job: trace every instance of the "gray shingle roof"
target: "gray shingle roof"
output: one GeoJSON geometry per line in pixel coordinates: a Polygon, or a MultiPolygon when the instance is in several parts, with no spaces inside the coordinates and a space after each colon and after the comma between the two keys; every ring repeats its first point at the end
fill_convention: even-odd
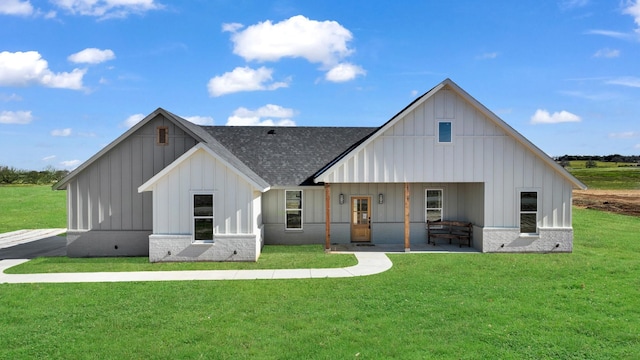
{"type": "Polygon", "coordinates": [[[206,131],[258,175],[272,186],[283,186],[314,185],[313,176],[319,171],[339,156],[365,139],[378,128],[352,127],[276,127],[254,126],[202,126],[206,131]]]}

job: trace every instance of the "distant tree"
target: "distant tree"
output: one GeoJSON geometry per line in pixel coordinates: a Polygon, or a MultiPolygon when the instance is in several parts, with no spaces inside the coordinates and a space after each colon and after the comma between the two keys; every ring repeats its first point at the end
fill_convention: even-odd
{"type": "Polygon", "coordinates": [[[596,168],[597,166],[596,162],[592,159],[590,159],[586,161],[585,166],[587,168],[596,168]]]}

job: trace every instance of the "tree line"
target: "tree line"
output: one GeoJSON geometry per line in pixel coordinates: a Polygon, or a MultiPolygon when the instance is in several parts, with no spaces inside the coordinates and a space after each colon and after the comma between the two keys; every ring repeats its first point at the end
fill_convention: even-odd
{"type": "Polygon", "coordinates": [[[628,156],[617,154],[610,155],[603,156],[593,155],[567,155],[559,156],[554,159],[557,161],[590,161],[588,160],[605,162],[626,163],[636,163],[640,162],[640,155],[632,155],[628,156]]]}
{"type": "Polygon", "coordinates": [[[68,170],[58,170],[50,166],[41,171],[27,170],[22,170],[11,167],[0,165],[0,184],[19,184],[50,185],[55,183],[64,178],[69,172],[68,170]]]}
{"type": "Polygon", "coordinates": [[[630,166],[627,164],[632,164],[640,167],[640,155],[636,155],[626,156],[618,154],[614,154],[612,155],[601,156],[593,155],[566,155],[555,157],[554,160],[563,167],[568,167],[571,161],[585,161],[585,168],[593,168],[597,167],[597,161],[604,162],[609,162],[626,164],[622,166],[630,166]]]}

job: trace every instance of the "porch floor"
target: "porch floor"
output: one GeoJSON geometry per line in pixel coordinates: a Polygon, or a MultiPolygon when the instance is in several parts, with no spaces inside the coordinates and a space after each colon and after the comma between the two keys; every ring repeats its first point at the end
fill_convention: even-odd
{"type": "MultiPolygon", "coordinates": [[[[352,243],[348,244],[331,244],[331,252],[336,253],[369,252],[400,253],[405,253],[404,244],[383,244],[352,243]]],[[[457,244],[450,244],[444,243],[435,245],[429,244],[412,244],[409,253],[482,253],[475,248],[461,247],[457,244]]]]}

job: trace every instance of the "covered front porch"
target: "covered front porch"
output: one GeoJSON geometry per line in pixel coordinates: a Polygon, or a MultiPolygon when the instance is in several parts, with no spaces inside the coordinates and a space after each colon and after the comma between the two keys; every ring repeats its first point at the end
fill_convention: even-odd
{"type": "Polygon", "coordinates": [[[457,243],[452,244],[450,249],[443,243],[435,246],[427,244],[427,235],[425,226],[427,218],[439,217],[443,220],[453,220],[473,223],[473,238],[472,251],[482,250],[482,228],[484,224],[484,183],[324,183],[325,201],[325,251],[334,251],[347,248],[357,248],[359,252],[369,248],[384,251],[389,248],[391,252],[397,251],[444,251],[455,250],[459,253],[460,249],[457,243]]]}
{"type": "MultiPolygon", "coordinates": [[[[404,244],[365,244],[351,243],[349,244],[331,244],[328,251],[332,253],[374,252],[393,253],[404,253],[408,252],[404,249],[404,244]]],[[[482,253],[478,249],[466,247],[461,247],[456,244],[450,244],[446,243],[434,245],[424,243],[426,244],[412,244],[410,250],[411,253],[482,253]]]]}

